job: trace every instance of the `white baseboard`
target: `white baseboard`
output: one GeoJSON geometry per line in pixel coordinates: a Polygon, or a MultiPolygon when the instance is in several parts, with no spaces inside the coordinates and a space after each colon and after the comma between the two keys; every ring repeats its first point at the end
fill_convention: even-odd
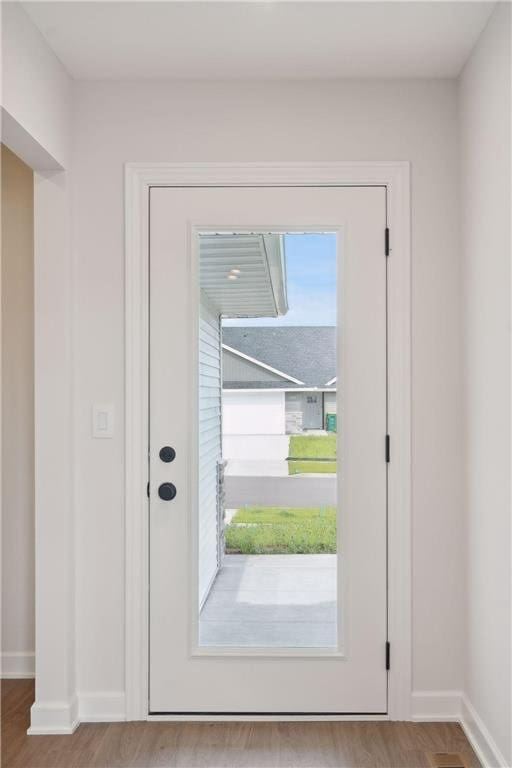
{"type": "Polygon", "coordinates": [[[31,709],[31,725],[28,731],[28,735],[36,735],[53,734],[57,735],[72,734],[81,722],[116,722],[126,720],[125,703],[125,692],[81,692],[70,702],[36,702],[31,709]]]}
{"type": "Polygon", "coordinates": [[[460,721],[461,709],[462,692],[450,690],[446,691],[432,691],[414,691],[412,695],[412,704],[411,708],[412,716],[412,720],[417,722],[454,721],[460,721]]]}
{"type": "Polygon", "coordinates": [[[462,691],[415,691],[412,695],[412,720],[418,722],[444,722],[451,721],[460,723],[473,749],[484,768],[511,768],[510,763],[505,760],[484,723],[462,691]]]}
{"type": "Polygon", "coordinates": [[[78,709],[78,700],[76,696],[67,702],[36,702],[31,708],[31,724],[28,730],[28,735],[47,735],[51,734],[60,735],[72,734],[79,724],[78,709]]]}
{"type": "Polygon", "coordinates": [[[126,720],[125,695],[123,691],[118,692],[78,692],[78,709],[80,722],[116,722],[126,720]]]}
{"type": "Polygon", "coordinates": [[[466,735],[483,767],[486,768],[510,768],[510,764],[501,753],[484,723],[470,702],[464,694],[461,700],[461,713],[460,722],[466,735]]]}
{"type": "Polygon", "coordinates": [[[5,679],[35,678],[35,652],[6,652],[1,654],[0,659],[0,678],[5,679]]]}

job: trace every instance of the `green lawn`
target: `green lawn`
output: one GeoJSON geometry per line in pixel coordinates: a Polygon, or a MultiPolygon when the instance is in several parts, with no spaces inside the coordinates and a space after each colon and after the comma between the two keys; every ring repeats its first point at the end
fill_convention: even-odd
{"type": "Polygon", "coordinates": [[[231,522],[226,528],[226,553],[231,554],[312,554],[336,552],[336,511],[333,507],[319,508],[273,508],[248,507],[238,511],[231,522]]]}
{"type": "Polygon", "coordinates": [[[310,473],[336,473],[336,462],[332,461],[288,461],[288,475],[310,473]]]}
{"type": "Polygon", "coordinates": [[[290,459],[336,459],[336,435],[319,435],[315,436],[301,435],[294,435],[290,436],[289,453],[290,459]]]}
{"type": "Polygon", "coordinates": [[[315,436],[303,435],[294,435],[290,437],[289,452],[288,473],[291,475],[295,474],[316,473],[336,473],[336,435],[319,435],[315,436]]]}

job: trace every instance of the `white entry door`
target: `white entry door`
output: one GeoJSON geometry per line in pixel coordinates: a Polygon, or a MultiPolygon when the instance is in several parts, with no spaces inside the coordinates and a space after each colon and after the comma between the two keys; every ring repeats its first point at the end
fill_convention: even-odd
{"type": "MultiPolygon", "coordinates": [[[[149,712],[164,714],[379,714],[387,711],[386,498],[386,324],[385,191],[384,187],[155,188],[150,192],[150,537],[149,712]],[[261,478],[242,473],[236,480],[255,496],[274,487],[305,501],[288,505],[300,543],[308,525],[323,533],[332,531],[332,501],[324,501],[334,488],[337,500],[335,546],[317,551],[295,544],[291,554],[250,554],[224,540],[230,516],[239,514],[238,536],[256,529],[236,510],[224,510],[231,477],[223,477],[221,408],[222,366],[220,362],[223,317],[284,317],[294,297],[286,238],[301,233],[328,233],[336,242],[337,282],[337,399],[338,427],[337,484],[330,455],[328,472],[309,474],[302,461],[288,474],[286,462],[269,462],[261,478]]],[[[233,377],[264,377],[267,387],[307,388],[304,376],[291,373],[290,348],[273,364],[265,361],[271,342],[250,355],[241,345],[253,341],[248,331],[242,339],[231,333],[238,346],[233,377]]],[[[267,537],[276,509],[254,507],[254,502],[243,513],[261,515],[263,533],[267,537]]],[[[303,352],[312,377],[322,368],[324,357],[312,366],[313,342],[306,341],[303,352]]],[[[312,251],[306,261],[312,283],[321,267],[319,252],[312,251]]],[[[302,336],[328,332],[301,328],[302,336]]],[[[334,376],[326,370],[324,386],[334,376]]],[[[273,444],[287,436],[272,435],[273,444]]]]}

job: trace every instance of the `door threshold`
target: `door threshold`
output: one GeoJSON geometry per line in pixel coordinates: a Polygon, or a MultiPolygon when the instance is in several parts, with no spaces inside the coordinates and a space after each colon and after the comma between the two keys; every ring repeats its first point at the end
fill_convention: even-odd
{"type": "Polygon", "coordinates": [[[284,721],[386,721],[390,719],[388,713],[358,713],[322,712],[241,712],[237,713],[231,712],[176,712],[172,713],[160,712],[153,712],[148,714],[148,721],[160,722],[165,721],[201,721],[205,722],[212,721],[256,721],[261,722],[284,721]]]}

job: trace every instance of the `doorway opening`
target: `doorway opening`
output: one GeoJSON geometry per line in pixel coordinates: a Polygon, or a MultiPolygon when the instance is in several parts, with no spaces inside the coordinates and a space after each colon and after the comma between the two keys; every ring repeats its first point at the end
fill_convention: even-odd
{"type": "Polygon", "coordinates": [[[199,456],[200,460],[198,524],[199,645],[207,647],[296,648],[338,648],[337,554],[340,536],[337,501],[338,374],[337,370],[338,242],[335,232],[218,233],[206,232],[199,234],[200,313],[198,342],[199,388],[199,456]]]}
{"type": "Polygon", "coordinates": [[[2,442],[9,449],[3,451],[1,459],[3,480],[2,495],[3,615],[1,673],[3,678],[35,677],[35,537],[34,388],[35,384],[34,359],[34,171],[3,143],[0,147],[2,242],[1,285],[2,408],[2,442]]]}

